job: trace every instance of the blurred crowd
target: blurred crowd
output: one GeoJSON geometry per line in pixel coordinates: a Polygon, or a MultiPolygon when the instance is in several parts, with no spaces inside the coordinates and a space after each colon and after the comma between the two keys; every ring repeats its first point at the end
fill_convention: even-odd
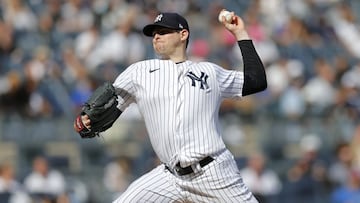
{"type": "MultiPolygon", "coordinates": [[[[30,123],[33,127],[46,132],[49,128],[38,127],[36,121],[46,119],[52,121],[46,125],[71,130],[71,125],[58,124],[59,119],[71,121],[94,89],[105,81],[111,81],[129,65],[134,62],[156,57],[152,49],[151,39],[142,35],[143,26],[153,21],[159,11],[174,11],[186,16],[190,26],[189,59],[197,61],[208,60],[229,69],[241,70],[242,64],[241,54],[235,39],[217,20],[218,12],[224,8],[235,12],[243,18],[266,69],[268,84],[267,90],[239,101],[224,101],[221,110],[225,140],[238,159],[244,179],[262,202],[321,203],[337,203],[360,202],[360,21],[360,0],[213,0],[0,0],[0,124],[0,139],[12,140],[11,136],[26,137],[28,132],[18,132],[17,122],[30,123]]],[[[104,177],[104,187],[112,196],[121,193],[131,180],[142,172],[139,167],[146,168],[155,163],[145,137],[146,131],[138,127],[135,132],[136,142],[147,156],[137,157],[124,157],[115,150],[101,173],[104,177]]],[[[17,177],[11,164],[0,162],[0,196],[16,190],[19,198],[25,198],[37,193],[55,194],[50,201],[48,196],[42,201],[77,202],[66,193],[66,181],[60,171],[54,173],[56,193],[49,187],[44,191],[30,191],[40,185],[28,187],[35,175],[27,179],[23,173],[21,181],[12,178],[17,177]]],[[[125,143],[134,133],[134,123],[124,121],[104,135],[105,142],[121,134],[125,143]]],[[[129,112],[129,119],[142,120],[133,107],[129,112]]],[[[39,160],[34,156],[31,161],[44,163],[44,159],[39,160]]]]}

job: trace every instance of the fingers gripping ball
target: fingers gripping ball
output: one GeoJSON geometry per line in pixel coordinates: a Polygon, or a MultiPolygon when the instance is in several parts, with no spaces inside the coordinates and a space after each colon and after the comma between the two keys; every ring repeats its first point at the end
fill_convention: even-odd
{"type": "Polygon", "coordinates": [[[115,88],[109,83],[104,83],[103,85],[97,88],[88,100],[84,105],[82,109],[81,114],[75,119],[74,124],[74,128],[79,134],[82,138],[91,138],[99,135],[99,133],[104,131],[111,127],[116,120],[122,112],[117,108],[118,103],[117,96],[115,92],[115,88]],[[90,128],[86,127],[81,118],[82,115],[87,115],[90,120],[90,128]]]}
{"type": "Polygon", "coordinates": [[[219,22],[223,22],[222,21],[223,16],[225,18],[225,22],[230,23],[232,23],[233,17],[232,13],[228,11],[223,9],[219,14],[218,17],[219,22]]]}

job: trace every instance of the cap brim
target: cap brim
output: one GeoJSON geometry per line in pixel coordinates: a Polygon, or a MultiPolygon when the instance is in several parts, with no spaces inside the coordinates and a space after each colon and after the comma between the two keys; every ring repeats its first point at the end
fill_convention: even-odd
{"type": "Polygon", "coordinates": [[[176,30],[180,30],[166,25],[158,24],[148,24],[150,25],[146,25],[143,29],[144,36],[145,35],[151,37],[153,36],[153,33],[156,28],[167,28],[176,30]]]}

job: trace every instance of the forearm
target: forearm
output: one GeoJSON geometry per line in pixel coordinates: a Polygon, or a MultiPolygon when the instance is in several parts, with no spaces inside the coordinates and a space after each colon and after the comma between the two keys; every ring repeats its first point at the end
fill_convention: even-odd
{"type": "Polygon", "coordinates": [[[246,30],[237,30],[239,31],[235,31],[234,34],[234,35],[238,42],[244,40],[250,40],[250,38],[246,30]]]}
{"type": "Polygon", "coordinates": [[[263,64],[255,49],[255,48],[251,40],[244,37],[244,39],[238,41],[238,44],[241,50],[244,66],[244,82],[243,86],[242,95],[244,96],[259,92],[265,90],[267,87],[267,83],[264,65],[263,64]]]}

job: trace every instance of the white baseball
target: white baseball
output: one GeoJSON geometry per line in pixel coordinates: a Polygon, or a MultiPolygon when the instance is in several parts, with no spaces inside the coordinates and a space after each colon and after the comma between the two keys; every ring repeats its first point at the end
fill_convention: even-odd
{"type": "Polygon", "coordinates": [[[226,10],[223,10],[219,13],[218,18],[219,22],[222,22],[222,18],[223,16],[225,17],[225,21],[228,23],[231,23],[232,21],[232,17],[231,12],[230,12],[226,10]]]}

